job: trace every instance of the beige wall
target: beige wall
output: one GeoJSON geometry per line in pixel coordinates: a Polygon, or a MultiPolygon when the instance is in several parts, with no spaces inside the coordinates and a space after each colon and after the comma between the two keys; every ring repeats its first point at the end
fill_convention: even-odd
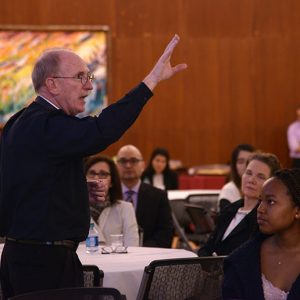
{"type": "Polygon", "coordinates": [[[121,144],[130,143],[139,146],[147,159],[154,146],[165,146],[169,149],[173,158],[181,159],[187,166],[210,163],[224,163],[228,161],[231,150],[238,143],[249,142],[266,151],[271,151],[278,155],[285,166],[289,163],[286,141],[286,127],[295,117],[295,110],[300,98],[300,2],[296,0],[171,0],[42,0],[1,0],[0,24],[61,25],[109,25],[111,32],[109,101],[113,102],[142,79],[148,72],[170,38],[177,32],[182,39],[173,56],[173,63],[186,62],[189,66],[188,70],[169,81],[162,84],[155,91],[155,95],[135,124],[120,141],[106,150],[105,154],[114,155],[121,144]]]}

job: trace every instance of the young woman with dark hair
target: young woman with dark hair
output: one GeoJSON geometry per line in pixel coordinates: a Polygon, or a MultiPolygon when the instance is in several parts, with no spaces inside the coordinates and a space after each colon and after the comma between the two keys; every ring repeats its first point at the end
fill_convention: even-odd
{"type": "Polygon", "coordinates": [[[262,194],[257,211],[257,220],[260,232],[253,240],[246,243],[225,260],[224,265],[223,299],[264,300],[272,300],[277,299],[286,300],[299,299],[300,291],[300,169],[286,169],[275,173],[274,176],[265,182],[262,190],[262,194]]]}
{"type": "Polygon", "coordinates": [[[166,190],[173,190],[178,189],[178,177],[176,173],[170,169],[169,163],[170,157],[169,153],[166,149],[162,148],[157,148],[152,152],[149,163],[147,167],[142,175],[142,181],[150,184],[158,188],[166,190]]]}
{"type": "Polygon", "coordinates": [[[230,181],[224,185],[220,192],[219,199],[220,210],[222,211],[227,205],[241,199],[242,198],[241,187],[241,178],[246,168],[247,161],[250,156],[255,150],[253,146],[249,144],[238,144],[234,149],[231,155],[230,168],[230,181]]]}

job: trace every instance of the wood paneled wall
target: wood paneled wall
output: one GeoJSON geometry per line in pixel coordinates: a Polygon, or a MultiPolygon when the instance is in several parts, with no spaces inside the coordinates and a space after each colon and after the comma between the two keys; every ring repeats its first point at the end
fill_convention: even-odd
{"type": "Polygon", "coordinates": [[[111,31],[110,46],[110,70],[109,101],[113,102],[144,78],[174,33],[181,35],[181,41],[172,58],[173,63],[185,62],[189,65],[188,70],[161,84],[155,91],[155,95],[132,128],[118,142],[107,149],[105,153],[113,156],[120,146],[129,143],[134,144],[140,148],[147,159],[155,146],[163,146],[169,149],[173,158],[181,159],[186,166],[214,163],[227,163],[233,146],[242,142],[251,143],[261,149],[276,153],[286,167],[289,163],[286,136],[286,129],[289,123],[295,119],[295,110],[300,98],[300,2],[296,0],[176,0],[169,1],[154,0],[15,0],[1,0],[0,24],[61,25],[108,25],[111,31]]]}

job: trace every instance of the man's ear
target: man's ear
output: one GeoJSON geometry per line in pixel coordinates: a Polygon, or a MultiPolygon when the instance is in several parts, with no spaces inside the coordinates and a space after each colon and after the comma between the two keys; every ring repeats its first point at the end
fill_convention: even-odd
{"type": "Polygon", "coordinates": [[[300,218],[300,211],[299,207],[296,207],[296,209],[295,218],[299,220],[300,218]]]}
{"type": "Polygon", "coordinates": [[[54,78],[47,78],[45,82],[45,86],[47,87],[48,91],[52,93],[53,94],[57,94],[58,92],[58,87],[54,78]]]}

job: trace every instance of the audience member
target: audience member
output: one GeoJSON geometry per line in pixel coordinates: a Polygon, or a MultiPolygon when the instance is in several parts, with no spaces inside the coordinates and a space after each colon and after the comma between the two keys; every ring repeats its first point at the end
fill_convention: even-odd
{"type": "Polygon", "coordinates": [[[143,245],[149,247],[170,247],[171,245],[173,233],[173,226],[169,201],[166,192],[146,183],[141,182],[141,176],[145,166],[141,152],[134,145],[127,145],[120,148],[117,155],[117,164],[122,183],[123,199],[130,202],[134,205],[138,224],[142,228],[144,235],[143,245]]]}
{"type": "Polygon", "coordinates": [[[230,168],[230,181],[223,186],[220,193],[219,197],[219,201],[220,211],[221,211],[229,204],[238,200],[242,199],[241,188],[241,177],[245,170],[246,169],[247,161],[250,156],[255,150],[253,146],[249,144],[238,144],[234,149],[231,155],[230,168]]]}
{"type": "Polygon", "coordinates": [[[1,287],[5,298],[35,290],[81,286],[83,285],[83,275],[82,266],[76,253],[77,244],[87,238],[90,220],[87,186],[81,158],[98,153],[120,138],[136,119],[152,94],[152,91],[159,82],[169,78],[187,66],[182,64],[172,67],[170,63],[171,55],[180,38],[176,34],[152,70],[137,87],[132,90],[121,100],[109,106],[97,117],[88,117],[80,119],[75,116],[84,110],[85,98],[91,93],[94,75],[90,73],[87,65],[78,55],[67,49],[51,49],[42,54],[33,68],[32,81],[38,96],[30,105],[13,116],[6,124],[1,135],[0,155],[0,236],[6,237],[1,259],[1,287]]]}
{"type": "Polygon", "coordinates": [[[92,219],[96,224],[96,228],[99,234],[100,242],[110,245],[111,243],[110,234],[123,234],[124,242],[124,246],[139,246],[138,226],[137,223],[134,208],[130,203],[120,200],[123,199],[120,179],[116,165],[110,158],[102,156],[95,156],[87,159],[85,163],[85,172],[88,183],[88,188],[91,195],[96,180],[100,180],[104,182],[104,191],[106,195],[104,201],[94,201],[94,197],[90,197],[90,210],[92,219]]]}
{"type": "Polygon", "coordinates": [[[257,220],[261,234],[259,234],[252,240],[246,243],[226,259],[224,263],[224,269],[225,275],[223,285],[223,299],[241,299],[245,300],[262,299],[268,300],[285,299],[299,299],[300,291],[300,169],[286,169],[275,173],[275,175],[264,183],[261,199],[257,211],[257,220]]]}
{"type": "Polygon", "coordinates": [[[157,148],[152,152],[149,163],[142,175],[142,181],[143,181],[163,190],[174,190],[178,189],[178,177],[176,173],[170,169],[169,163],[170,157],[169,153],[166,149],[162,148],[157,148]]]}
{"type": "Polygon", "coordinates": [[[296,111],[297,119],[292,123],[288,126],[287,135],[287,136],[289,151],[290,158],[292,159],[292,166],[295,168],[300,168],[300,106],[299,106],[296,111]]]}
{"type": "Polygon", "coordinates": [[[280,163],[275,155],[267,153],[257,153],[249,158],[247,167],[242,177],[242,186],[243,198],[231,204],[225,208],[222,214],[218,217],[216,227],[214,231],[210,236],[208,242],[198,250],[198,256],[223,255],[228,255],[242,244],[254,236],[258,229],[256,218],[256,212],[259,198],[261,194],[262,186],[265,181],[274,174],[274,172],[280,169],[280,163]]]}

